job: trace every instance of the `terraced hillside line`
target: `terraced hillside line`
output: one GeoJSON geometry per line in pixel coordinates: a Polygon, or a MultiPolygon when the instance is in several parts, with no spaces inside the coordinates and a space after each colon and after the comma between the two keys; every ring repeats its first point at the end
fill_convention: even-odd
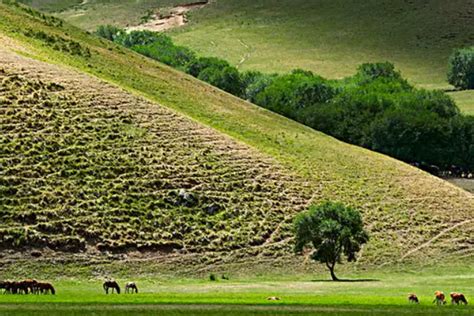
{"type": "MultiPolygon", "coordinates": [[[[317,189],[280,167],[276,162],[233,140],[164,108],[129,94],[115,87],[83,75],[0,51],[3,71],[0,75],[0,112],[1,124],[0,177],[2,220],[0,234],[2,247],[20,248],[26,246],[47,247],[63,251],[86,251],[106,250],[126,252],[135,250],[168,252],[173,250],[200,251],[219,251],[263,245],[282,222],[289,223],[293,214],[303,209],[317,189]]],[[[288,238],[288,229],[275,239],[288,238]]]]}

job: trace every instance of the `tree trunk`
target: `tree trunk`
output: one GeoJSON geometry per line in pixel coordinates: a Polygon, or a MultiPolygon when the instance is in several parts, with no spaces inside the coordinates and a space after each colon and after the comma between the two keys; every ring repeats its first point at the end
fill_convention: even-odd
{"type": "Polygon", "coordinates": [[[334,269],[335,265],[329,265],[328,263],[327,267],[329,268],[331,276],[333,281],[339,281],[339,280],[335,274],[334,269]]]}

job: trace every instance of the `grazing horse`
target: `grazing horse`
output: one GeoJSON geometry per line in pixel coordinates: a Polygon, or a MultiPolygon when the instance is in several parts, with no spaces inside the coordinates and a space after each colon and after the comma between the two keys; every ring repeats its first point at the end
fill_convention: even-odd
{"type": "Polygon", "coordinates": [[[119,293],[120,295],[120,288],[117,282],[115,281],[106,281],[105,283],[104,281],[103,287],[107,295],[110,287],[111,289],[112,287],[112,292],[113,294],[115,289],[116,290],[118,295],[119,293]]]}
{"type": "Polygon", "coordinates": [[[438,305],[442,305],[446,304],[445,294],[444,293],[440,291],[436,291],[435,294],[435,298],[433,302],[434,303],[436,303],[438,305]]]}
{"type": "Polygon", "coordinates": [[[419,304],[419,300],[417,296],[415,295],[417,294],[409,294],[408,299],[408,300],[410,303],[414,303],[419,304]]]}
{"type": "Polygon", "coordinates": [[[43,283],[37,282],[35,287],[35,291],[38,295],[39,293],[44,294],[48,294],[49,291],[52,295],[55,295],[56,292],[52,284],[48,283],[43,283]]]}
{"type": "Polygon", "coordinates": [[[4,294],[5,294],[9,292],[9,286],[10,282],[6,281],[0,281],[0,292],[2,289],[4,294]]]}
{"type": "Polygon", "coordinates": [[[460,303],[466,305],[468,304],[467,300],[464,295],[465,294],[460,293],[457,293],[453,292],[454,293],[450,293],[451,299],[451,303],[459,305],[460,303]]]}
{"type": "Polygon", "coordinates": [[[13,294],[28,294],[29,292],[29,285],[25,281],[17,282],[13,281],[15,282],[9,282],[7,289],[7,292],[13,294]]]}
{"type": "Polygon", "coordinates": [[[133,294],[134,293],[138,293],[138,289],[135,283],[136,282],[128,282],[125,287],[125,293],[129,293],[129,292],[133,294]]]}
{"type": "Polygon", "coordinates": [[[36,285],[39,283],[36,280],[32,279],[28,279],[21,282],[25,288],[26,287],[29,291],[31,293],[35,293],[36,289],[36,285]]]}

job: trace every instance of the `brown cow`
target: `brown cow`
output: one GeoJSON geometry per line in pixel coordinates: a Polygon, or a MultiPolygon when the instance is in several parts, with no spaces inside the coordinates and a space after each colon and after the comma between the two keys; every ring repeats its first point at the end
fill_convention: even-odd
{"type": "Polygon", "coordinates": [[[451,294],[450,292],[451,299],[451,303],[459,305],[460,303],[466,305],[468,304],[467,300],[464,295],[465,294],[453,292],[451,294]]]}
{"type": "Polygon", "coordinates": [[[414,303],[419,304],[419,300],[417,296],[415,295],[417,294],[409,294],[408,299],[408,300],[410,303],[414,303]]]}
{"type": "Polygon", "coordinates": [[[444,293],[440,291],[436,291],[435,294],[435,298],[433,302],[434,303],[436,303],[438,305],[442,305],[446,304],[445,294],[444,293]]]}

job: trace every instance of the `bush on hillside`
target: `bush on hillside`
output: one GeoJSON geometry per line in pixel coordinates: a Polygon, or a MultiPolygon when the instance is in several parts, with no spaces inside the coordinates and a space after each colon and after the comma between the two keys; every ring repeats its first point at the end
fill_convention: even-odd
{"type": "Polygon", "coordinates": [[[160,40],[148,45],[137,45],[132,47],[132,49],[141,54],[161,62],[178,69],[184,70],[186,66],[196,58],[194,52],[184,47],[174,45],[165,40],[165,41],[160,40]]]}
{"type": "Polygon", "coordinates": [[[187,73],[236,96],[243,97],[245,89],[244,83],[238,70],[225,61],[217,58],[198,58],[189,63],[186,69],[187,73]]]}
{"type": "Polygon", "coordinates": [[[120,34],[114,38],[114,41],[119,44],[128,48],[133,48],[135,46],[149,45],[159,41],[163,45],[172,45],[172,41],[168,36],[154,32],[148,31],[133,31],[129,33],[123,31],[118,33],[120,34]]]}
{"type": "Polygon", "coordinates": [[[269,85],[254,97],[255,101],[258,105],[262,106],[276,112],[295,119],[299,110],[309,107],[316,106],[321,103],[327,102],[337,94],[337,89],[331,86],[329,82],[321,77],[313,74],[313,73],[300,70],[296,70],[289,74],[277,77],[272,79],[269,85]]]}
{"type": "Polygon", "coordinates": [[[124,30],[120,28],[110,25],[102,25],[100,26],[99,26],[95,33],[98,36],[106,39],[112,41],[123,32],[124,34],[124,30]]]}
{"type": "Polygon", "coordinates": [[[449,64],[448,79],[449,83],[459,89],[474,89],[474,47],[469,48],[459,49],[454,51],[449,60],[449,64]]]}
{"type": "Polygon", "coordinates": [[[260,72],[254,71],[250,71],[243,74],[242,78],[245,89],[244,98],[251,102],[256,103],[256,96],[264,90],[270,85],[272,84],[274,80],[279,76],[275,74],[264,74],[260,72]]]}

